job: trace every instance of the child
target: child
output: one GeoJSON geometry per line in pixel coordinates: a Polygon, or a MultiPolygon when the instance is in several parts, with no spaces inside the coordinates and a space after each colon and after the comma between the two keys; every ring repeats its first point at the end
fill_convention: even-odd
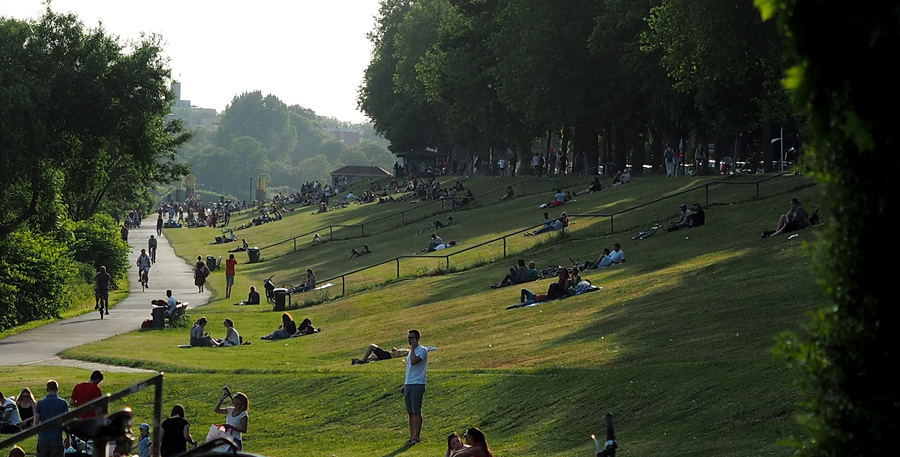
{"type": "Polygon", "coordinates": [[[142,457],[150,457],[151,453],[151,443],[149,433],[149,424],[143,423],[139,425],[140,435],[138,442],[139,456],[142,457]]]}

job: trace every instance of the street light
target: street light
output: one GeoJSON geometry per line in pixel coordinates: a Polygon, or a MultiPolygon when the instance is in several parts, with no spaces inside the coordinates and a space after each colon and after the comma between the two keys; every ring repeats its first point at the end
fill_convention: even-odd
{"type": "Polygon", "coordinates": [[[780,171],[782,173],[784,173],[784,153],[783,130],[783,126],[780,131],[780,137],[771,139],[769,143],[773,144],[777,141],[780,141],[781,152],[780,171]]]}

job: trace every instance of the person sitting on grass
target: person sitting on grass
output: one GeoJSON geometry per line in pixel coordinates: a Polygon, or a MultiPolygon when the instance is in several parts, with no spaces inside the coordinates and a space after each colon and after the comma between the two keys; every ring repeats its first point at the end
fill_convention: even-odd
{"type": "Polygon", "coordinates": [[[568,269],[564,268],[560,268],[557,281],[553,283],[548,287],[547,296],[547,300],[553,300],[569,296],[569,289],[577,283],[570,274],[568,269]]]}
{"type": "Polygon", "coordinates": [[[254,286],[250,286],[250,290],[248,295],[248,299],[237,303],[235,305],[260,305],[260,295],[256,290],[254,286]]]}
{"type": "Polygon", "coordinates": [[[613,249],[609,255],[611,259],[614,264],[625,263],[625,255],[621,248],[620,243],[614,243],[613,249]]]}
{"type": "Polygon", "coordinates": [[[238,332],[234,327],[234,322],[230,319],[226,318],[223,324],[226,330],[226,334],[225,339],[221,341],[221,346],[228,347],[241,345],[241,338],[238,332]]]}
{"type": "Polygon", "coordinates": [[[585,262],[581,269],[584,270],[599,268],[606,268],[614,263],[610,257],[610,248],[604,248],[600,256],[597,261],[591,261],[589,260],[585,262]]]}
{"type": "Polygon", "coordinates": [[[451,457],[493,457],[486,440],[484,433],[476,427],[473,427],[468,429],[464,435],[466,443],[469,447],[456,451],[450,454],[451,457]]]}
{"type": "Polygon", "coordinates": [[[236,252],[244,252],[248,251],[249,247],[248,243],[245,238],[244,240],[242,237],[242,245],[243,246],[227,251],[231,253],[236,252]]]}
{"type": "Polygon", "coordinates": [[[594,176],[589,187],[583,190],[576,193],[575,196],[578,196],[584,194],[591,193],[603,190],[603,187],[598,178],[600,177],[594,176]]]}
{"type": "Polygon", "coordinates": [[[630,181],[630,172],[621,170],[616,173],[613,179],[611,186],[616,187],[620,185],[624,184],[630,181]]]}
{"type": "Polygon", "coordinates": [[[445,454],[445,457],[449,457],[453,455],[456,451],[460,451],[469,447],[468,445],[464,444],[460,439],[456,432],[453,432],[448,435],[447,440],[448,448],[445,454]]]}
{"type": "Polygon", "coordinates": [[[566,194],[561,191],[561,189],[557,189],[553,199],[551,202],[540,205],[540,208],[544,209],[543,208],[560,206],[566,203],[566,194]]]}
{"type": "Polygon", "coordinates": [[[297,332],[297,326],[290,313],[286,312],[282,314],[282,325],[275,331],[268,335],[261,337],[264,340],[276,340],[289,338],[297,332]]]}
{"type": "Polygon", "coordinates": [[[678,230],[684,227],[688,218],[691,213],[686,204],[682,203],[680,206],[679,218],[676,220],[671,222],[665,231],[669,232],[678,230]]]}
{"type": "Polygon", "coordinates": [[[791,208],[788,212],[780,216],[775,230],[764,231],[761,238],[765,238],[779,235],[783,233],[795,231],[812,226],[813,224],[807,212],[800,202],[797,198],[792,198],[790,202],[791,208]]]}
{"type": "Polygon", "coordinates": [[[500,282],[492,285],[491,288],[500,288],[525,282],[525,279],[527,270],[524,259],[518,259],[518,266],[514,266],[509,269],[510,273],[504,277],[504,279],[500,282]]]}
{"type": "Polygon", "coordinates": [[[431,233],[431,241],[427,247],[421,250],[424,252],[430,252],[434,251],[436,246],[443,244],[443,239],[435,233],[431,233]]]}
{"type": "Polygon", "coordinates": [[[354,365],[396,358],[405,357],[409,352],[409,348],[400,348],[394,347],[389,351],[384,350],[375,344],[370,344],[367,349],[363,357],[359,359],[351,359],[351,364],[354,365]]]}
{"type": "Polygon", "coordinates": [[[505,193],[502,197],[501,195],[500,201],[510,200],[514,198],[515,198],[515,193],[512,186],[508,185],[505,193]]]}
{"type": "Polygon", "coordinates": [[[222,345],[221,342],[211,337],[208,332],[205,332],[205,327],[208,321],[207,321],[206,317],[200,317],[194,324],[190,331],[190,345],[194,347],[217,347],[222,345]]]}
{"type": "Polygon", "coordinates": [[[321,332],[321,328],[317,328],[313,326],[309,318],[305,318],[301,323],[293,336],[303,336],[321,332]]]}

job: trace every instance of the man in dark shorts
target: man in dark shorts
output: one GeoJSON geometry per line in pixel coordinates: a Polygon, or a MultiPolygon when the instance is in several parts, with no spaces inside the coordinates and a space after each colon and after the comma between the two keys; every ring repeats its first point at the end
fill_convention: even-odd
{"type": "Polygon", "coordinates": [[[425,391],[428,350],[419,344],[420,334],[419,330],[409,330],[408,339],[410,346],[407,358],[407,364],[405,380],[403,391],[405,404],[409,418],[410,437],[405,445],[410,446],[420,442],[420,436],[423,420],[421,408],[425,391]]]}
{"type": "Polygon", "coordinates": [[[398,358],[406,356],[409,352],[409,350],[405,348],[399,348],[393,347],[391,351],[387,351],[374,344],[370,344],[362,359],[351,359],[351,364],[353,365],[367,363],[382,360],[387,360],[393,358],[398,358]]]}
{"type": "Polygon", "coordinates": [[[106,266],[101,266],[99,271],[95,278],[95,310],[99,310],[101,314],[101,319],[103,319],[104,311],[108,316],[109,300],[109,295],[111,284],[111,275],[106,270],[106,266]]]}

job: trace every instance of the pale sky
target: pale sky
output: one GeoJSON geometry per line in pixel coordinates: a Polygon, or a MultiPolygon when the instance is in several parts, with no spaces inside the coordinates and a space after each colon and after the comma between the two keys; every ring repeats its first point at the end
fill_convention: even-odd
{"type": "MultiPolygon", "coordinates": [[[[379,0],[54,0],[51,7],[56,12],[75,12],[86,26],[94,27],[101,21],[107,32],[123,40],[138,39],[142,32],[161,34],[165,41],[165,53],[170,59],[173,78],[182,83],[181,97],[195,106],[223,111],[235,95],[259,89],[264,95],[273,94],[288,105],[297,104],[313,109],[317,114],[354,122],[365,122],[365,117],[356,107],[357,92],[371,55],[371,45],[365,35],[374,28],[374,19],[378,11],[379,0]]],[[[45,8],[41,0],[0,0],[0,16],[19,18],[39,18],[45,8]]]]}

